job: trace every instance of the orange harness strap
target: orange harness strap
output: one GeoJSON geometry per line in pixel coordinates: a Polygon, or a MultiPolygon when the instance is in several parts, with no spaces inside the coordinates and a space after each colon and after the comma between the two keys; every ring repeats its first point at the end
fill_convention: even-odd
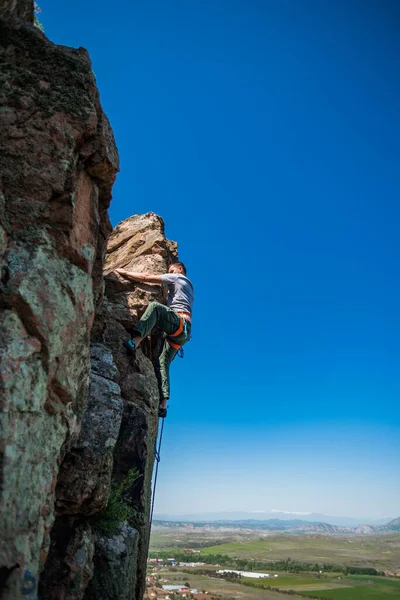
{"type": "Polygon", "coordinates": [[[183,317],[179,317],[180,321],[179,327],[178,328],[175,333],[172,334],[168,337],[176,337],[181,334],[184,328],[184,321],[183,317]]]}
{"type": "Polygon", "coordinates": [[[170,346],[177,350],[178,350],[182,347],[180,345],[176,344],[170,340],[168,338],[167,340],[170,346]]]}
{"type": "Polygon", "coordinates": [[[184,318],[179,316],[180,322],[178,329],[172,334],[167,337],[167,340],[171,347],[172,347],[177,350],[178,350],[182,347],[180,345],[173,342],[168,338],[175,337],[176,337],[180,335],[184,329],[184,318]]]}

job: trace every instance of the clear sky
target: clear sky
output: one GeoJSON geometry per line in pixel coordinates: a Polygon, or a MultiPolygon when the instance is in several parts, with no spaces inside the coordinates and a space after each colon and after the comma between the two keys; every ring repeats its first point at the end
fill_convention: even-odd
{"type": "Polygon", "coordinates": [[[101,0],[40,0],[46,34],[56,43],[86,47],[90,52],[104,107],[111,120],[122,160],[110,213],[113,224],[133,214],[154,211],[165,218],[167,236],[179,242],[180,253],[196,289],[193,337],[183,362],[177,359],[172,368],[172,395],[166,429],[155,512],[186,513],[222,510],[260,510],[317,511],[329,514],[380,517],[400,515],[399,315],[400,139],[400,3],[396,0],[122,0],[112,3],[101,0]]]}

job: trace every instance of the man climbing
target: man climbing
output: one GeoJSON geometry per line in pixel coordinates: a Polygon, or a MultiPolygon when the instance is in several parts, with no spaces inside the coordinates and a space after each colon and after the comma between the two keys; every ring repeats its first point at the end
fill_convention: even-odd
{"type": "Polygon", "coordinates": [[[126,340],[123,345],[131,355],[138,348],[142,340],[147,337],[156,324],[166,335],[163,346],[155,367],[160,395],[159,417],[163,418],[167,417],[167,402],[170,397],[170,388],[169,369],[172,361],[180,348],[189,340],[191,335],[192,313],[194,298],[194,291],[192,283],[186,276],[186,269],[184,264],[179,261],[169,265],[168,273],[161,275],[155,275],[131,272],[123,269],[115,269],[119,274],[136,282],[141,282],[163,284],[167,286],[168,290],[167,306],[156,302],[151,302],[142,317],[136,325],[131,339],[126,340]]]}

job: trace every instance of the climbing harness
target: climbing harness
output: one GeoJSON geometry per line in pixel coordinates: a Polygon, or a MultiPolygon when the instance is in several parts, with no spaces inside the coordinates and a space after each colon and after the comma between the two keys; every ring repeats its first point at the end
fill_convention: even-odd
{"type": "Polygon", "coordinates": [[[188,330],[187,323],[187,319],[184,318],[184,316],[191,316],[187,313],[177,313],[179,316],[180,322],[177,330],[171,335],[167,336],[167,340],[170,346],[177,350],[180,358],[184,358],[184,352],[182,346],[170,340],[172,338],[179,336],[183,331],[187,342],[190,342],[191,336],[188,330]]]}
{"type": "Polygon", "coordinates": [[[161,459],[160,455],[162,442],[164,423],[165,419],[162,417],[162,422],[160,436],[158,445],[157,449],[157,440],[155,443],[155,452],[156,468],[153,487],[152,496],[152,502],[150,520],[150,529],[151,529],[153,517],[154,506],[155,500],[155,496],[157,481],[159,464],[161,459]]]}

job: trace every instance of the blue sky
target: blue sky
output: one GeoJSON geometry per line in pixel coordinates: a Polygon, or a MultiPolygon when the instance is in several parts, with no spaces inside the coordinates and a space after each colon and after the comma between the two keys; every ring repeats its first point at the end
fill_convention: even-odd
{"type": "Polygon", "coordinates": [[[332,514],[379,517],[400,515],[399,335],[400,331],[399,235],[400,83],[400,4],[395,0],[302,0],[229,0],[84,2],[42,0],[42,18],[48,36],[57,43],[89,48],[105,111],[110,118],[122,158],[110,213],[113,224],[135,213],[154,211],[165,218],[167,236],[179,242],[180,252],[196,288],[193,338],[183,361],[175,361],[172,370],[172,391],[155,512],[187,513],[211,510],[267,510],[318,511],[332,514]]]}

